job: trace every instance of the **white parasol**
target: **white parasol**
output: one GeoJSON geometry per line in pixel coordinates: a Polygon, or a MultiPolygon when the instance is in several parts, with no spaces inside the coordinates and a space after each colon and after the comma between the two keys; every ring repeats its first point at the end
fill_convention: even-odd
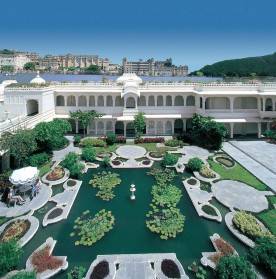
{"type": "Polygon", "coordinates": [[[23,168],[15,170],[9,178],[10,182],[15,185],[33,185],[37,179],[39,174],[39,172],[37,168],[35,167],[27,167],[23,168]]]}

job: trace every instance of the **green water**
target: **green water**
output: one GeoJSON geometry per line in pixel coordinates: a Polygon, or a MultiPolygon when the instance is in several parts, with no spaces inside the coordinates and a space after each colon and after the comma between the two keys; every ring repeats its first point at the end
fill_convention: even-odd
{"type": "MultiPolygon", "coordinates": [[[[122,181],[121,185],[115,189],[116,197],[110,201],[103,201],[95,196],[97,190],[91,187],[88,183],[91,178],[97,171],[91,170],[84,176],[83,183],[69,215],[68,219],[55,224],[49,225],[45,228],[41,227],[35,236],[24,248],[24,256],[21,265],[24,266],[27,258],[32,252],[36,248],[45,241],[47,237],[52,236],[57,242],[54,252],[55,255],[68,255],[69,269],[77,265],[81,265],[88,268],[97,255],[110,254],[139,253],[167,253],[174,252],[182,263],[187,273],[187,266],[191,264],[194,260],[199,260],[203,251],[214,251],[209,236],[214,233],[218,233],[231,243],[241,255],[245,253],[247,248],[242,244],[230,233],[225,224],[207,220],[198,216],[182,184],[183,175],[176,176],[175,185],[179,186],[183,191],[183,196],[178,206],[186,217],[184,230],[175,239],[165,240],[161,240],[157,234],[153,234],[146,228],[145,221],[145,216],[148,210],[151,199],[150,191],[154,181],[153,177],[148,175],[146,169],[123,169],[114,171],[120,174],[122,181]],[[74,243],[75,239],[69,236],[72,230],[74,220],[84,211],[89,209],[93,215],[98,211],[104,208],[111,210],[116,219],[114,229],[106,234],[103,238],[91,247],[75,246],[74,243]],[[129,188],[133,182],[136,186],[136,201],[130,201],[130,193],[129,188]]],[[[224,215],[228,211],[224,207],[217,203],[216,204],[224,215]]],[[[55,278],[65,278],[66,273],[61,273],[55,278]]],[[[44,214],[35,214],[41,219],[44,214]]]]}

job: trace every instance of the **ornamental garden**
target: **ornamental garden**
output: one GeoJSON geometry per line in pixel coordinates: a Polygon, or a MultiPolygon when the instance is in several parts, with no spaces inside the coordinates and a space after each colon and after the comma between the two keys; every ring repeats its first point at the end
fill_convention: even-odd
{"type": "MultiPolygon", "coordinates": [[[[93,138],[86,135],[70,135],[71,125],[67,120],[56,120],[38,124],[33,130],[20,130],[12,134],[5,134],[0,141],[1,149],[9,150],[17,169],[29,167],[37,168],[37,178],[40,182],[38,192],[32,197],[29,191],[21,195],[25,202],[11,203],[4,199],[5,189],[12,187],[12,170],[1,174],[0,181],[1,192],[0,215],[0,276],[6,278],[66,278],[70,279],[87,278],[115,278],[116,274],[129,279],[125,272],[129,258],[133,262],[143,259],[144,270],[159,278],[255,278],[260,273],[266,278],[276,277],[276,223],[275,196],[272,190],[220,148],[227,135],[224,127],[210,119],[194,115],[192,130],[187,134],[172,138],[143,138],[144,123],[143,114],[135,117],[134,123],[136,138],[130,141],[111,133],[102,138],[93,138]]],[[[79,111],[71,117],[83,124],[83,131],[90,120],[101,116],[94,112],[83,114],[79,111]]]]}

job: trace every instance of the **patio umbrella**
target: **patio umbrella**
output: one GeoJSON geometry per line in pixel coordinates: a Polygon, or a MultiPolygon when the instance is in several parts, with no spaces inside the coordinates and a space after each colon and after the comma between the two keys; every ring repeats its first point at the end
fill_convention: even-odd
{"type": "Polygon", "coordinates": [[[9,178],[10,182],[15,185],[30,185],[34,184],[38,177],[39,172],[37,168],[35,167],[27,167],[23,168],[15,170],[9,178]]]}

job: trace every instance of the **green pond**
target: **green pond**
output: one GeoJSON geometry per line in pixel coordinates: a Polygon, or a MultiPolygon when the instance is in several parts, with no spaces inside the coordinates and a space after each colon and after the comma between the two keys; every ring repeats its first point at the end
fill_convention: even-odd
{"type": "MultiPolygon", "coordinates": [[[[178,234],[176,238],[167,240],[161,240],[158,235],[151,232],[146,228],[145,221],[145,215],[149,209],[149,205],[151,201],[151,188],[154,182],[154,177],[147,175],[148,169],[125,169],[115,170],[113,171],[119,173],[122,180],[121,184],[115,188],[116,197],[110,201],[104,201],[96,197],[97,190],[88,184],[93,174],[103,170],[100,169],[96,170],[90,170],[83,176],[83,183],[69,215],[68,219],[55,224],[49,225],[45,228],[40,227],[37,233],[34,237],[24,248],[24,256],[20,265],[24,268],[27,257],[51,235],[57,242],[54,252],[55,255],[68,255],[69,270],[74,266],[81,265],[88,268],[93,260],[99,255],[110,254],[143,253],[175,253],[183,265],[187,274],[192,278],[186,267],[195,260],[199,260],[203,251],[214,251],[209,236],[214,233],[218,233],[231,243],[241,255],[245,253],[247,248],[234,237],[227,228],[224,222],[218,223],[214,221],[210,221],[198,216],[187,193],[182,185],[182,181],[188,174],[177,175],[175,179],[175,185],[179,186],[182,190],[183,196],[178,206],[186,217],[184,229],[182,233],[178,234]],[[109,232],[99,241],[90,247],[74,246],[75,238],[70,237],[75,220],[84,211],[88,209],[93,215],[103,208],[111,210],[116,219],[114,228],[109,232]],[[136,201],[130,201],[130,186],[133,182],[136,186],[136,201]]],[[[218,203],[215,203],[221,211],[224,216],[228,210],[218,203]]],[[[66,278],[66,272],[56,275],[56,278],[66,278]]],[[[37,213],[34,214],[41,220],[45,213],[37,213]]]]}

